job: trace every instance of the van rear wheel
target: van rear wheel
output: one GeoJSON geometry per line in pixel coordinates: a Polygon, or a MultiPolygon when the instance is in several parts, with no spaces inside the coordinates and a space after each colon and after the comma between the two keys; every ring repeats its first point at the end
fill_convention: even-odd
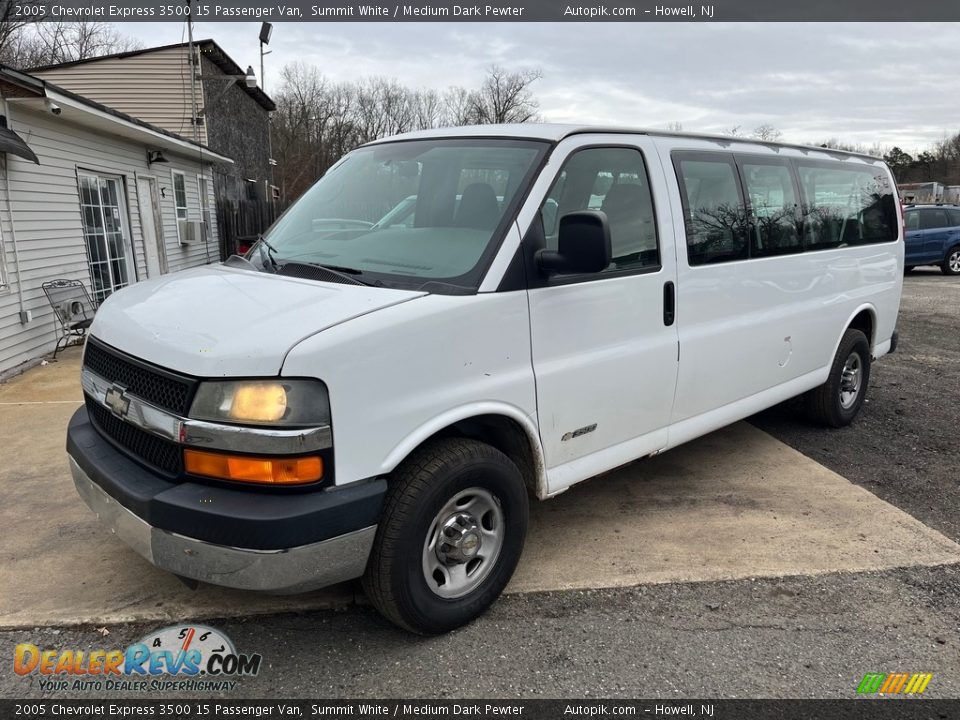
{"type": "Polygon", "coordinates": [[[831,367],[827,381],[821,386],[811,391],[807,396],[807,409],[811,419],[820,424],[837,428],[849,425],[859,413],[865,398],[869,381],[871,364],[869,343],[863,331],[850,328],[844,333],[831,367]]]}
{"type": "Polygon", "coordinates": [[[384,510],[362,584],[373,605],[388,619],[407,630],[423,634],[437,634],[457,628],[483,613],[499,596],[515,570],[525,539],[529,509],[525,483],[516,465],[500,451],[484,443],[470,439],[449,438],[433,441],[417,450],[392,473],[384,510]]]}
{"type": "Polygon", "coordinates": [[[942,273],[946,275],[960,275],[960,245],[951,248],[946,255],[941,266],[942,273]]]}

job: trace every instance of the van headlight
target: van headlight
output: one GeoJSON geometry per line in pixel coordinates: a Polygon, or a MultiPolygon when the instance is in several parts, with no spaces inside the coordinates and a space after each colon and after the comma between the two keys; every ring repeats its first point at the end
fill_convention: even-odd
{"type": "Polygon", "coordinates": [[[190,410],[189,418],[209,421],[280,426],[311,426],[330,425],[329,397],[326,387],[321,381],[301,379],[291,380],[279,379],[216,381],[204,382],[200,384],[190,410]]]}

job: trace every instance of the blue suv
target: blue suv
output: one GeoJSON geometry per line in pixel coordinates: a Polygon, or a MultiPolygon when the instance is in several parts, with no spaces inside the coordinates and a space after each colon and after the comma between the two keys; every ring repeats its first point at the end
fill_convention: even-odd
{"type": "Polygon", "coordinates": [[[960,205],[907,205],[904,209],[904,217],[906,229],[905,268],[908,272],[918,265],[939,265],[943,273],[949,275],[960,275],[960,205]]]}

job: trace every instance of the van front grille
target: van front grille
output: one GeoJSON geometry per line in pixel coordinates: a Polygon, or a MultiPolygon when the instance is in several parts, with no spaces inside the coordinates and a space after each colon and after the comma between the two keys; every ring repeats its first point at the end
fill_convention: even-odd
{"type": "Polygon", "coordinates": [[[115,417],[110,411],[88,395],[84,395],[88,414],[97,430],[138,461],[170,477],[182,474],[182,449],[178,444],[143,431],[138,428],[115,417]]]}
{"type": "Polygon", "coordinates": [[[83,362],[84,366],[109,382],[121,385],[130,393],[152,404],[180,416],[187,416],[196,384],[194,379],[153,367],[146,363],[122,354],[90,338],[87,342],[83,362]]]}

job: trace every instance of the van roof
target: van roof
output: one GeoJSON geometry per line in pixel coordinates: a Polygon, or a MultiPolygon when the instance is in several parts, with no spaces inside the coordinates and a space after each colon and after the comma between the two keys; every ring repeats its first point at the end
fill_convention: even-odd
{"type": "Polygon", "coordinates": [[[903,205],[904,208],[912,209],[937,208],[960,209],[960,204],[949,202],[930,202],[922,203],[908,202],[903,205]]]}
{"type": "Polygon", "coordinates": [[[453,137],[494,137],[547,140],[555,143],[574,134],[639,134],[651,136],[668,137],[713,141],[724,147],[734,143],[750,144],[773,148],[789,148],[807,152],[814,151],[836,157],[855,157],[882,164],[883,159],[867,154],[800,144],[795,144],[729,136],[693,133],[657,129],[548,123],[522,123],[515,124],[475,125],[414,131],[376,140],[368,144],[408,140],[453,137]]]}

